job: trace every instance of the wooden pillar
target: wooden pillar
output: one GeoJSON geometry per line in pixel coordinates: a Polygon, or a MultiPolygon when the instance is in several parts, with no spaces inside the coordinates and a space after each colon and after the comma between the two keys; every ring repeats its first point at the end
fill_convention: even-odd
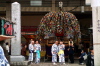
{"type": "Polygon", "coordinates": [[[11,3],[7,3],[6,6],[6,18],[9,20],[11,20],[11,3]]]}
{"type": "MultiPolygon", "coordinates": [[[[6,18],[7,20],[11,20],[11,3],[6,3],[6,18]]],[[[4,46],[4,52],[6,57],[9,62],[10,62],[10,55],[9,57],[8,52],[4,46]]],[[[4,45],[7,41],[10,47],[11,44],[11,39],[6,39],[4,43],[4,45]]]]}

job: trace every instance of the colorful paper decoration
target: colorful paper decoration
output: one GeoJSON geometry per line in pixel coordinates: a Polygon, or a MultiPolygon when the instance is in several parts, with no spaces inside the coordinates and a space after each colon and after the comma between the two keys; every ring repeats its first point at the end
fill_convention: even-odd
{"type": "Polygon", "coordinates": [[[79,38],[81,38],[80,26],[78,22],[78,20],[72,13],[66,12],[50,12],[46,14],[41,20],[38,30],[38,32],[40,36],[45,36],[43,37],[48,36],[53,33],[55,34],[56,33],[60,34],[63,33],[63,37],[64,36],[68,38],[75,38],[77,36],[79,38]]]}

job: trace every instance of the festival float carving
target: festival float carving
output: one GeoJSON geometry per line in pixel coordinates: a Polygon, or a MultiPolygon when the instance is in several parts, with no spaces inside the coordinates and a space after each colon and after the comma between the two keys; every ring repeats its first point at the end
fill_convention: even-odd
{"type": "MultiPolygon", "coordinates": [[[[65,57],[68,57],[68,49],[67,51],[68,45],[68,39],[71,38],[74,40],[74,44],[76,41],[77,45],[79,41],[80,42],[81,37],[80,26],[78,22],[78,19],[75,17],[76,16],[69,12],[65,12],[59,11],[61,12],[50,12],[45,15],[41,20],[40,24],[38,28],[38,36],[40,36],[41,38],[41,36],[45,38],[43,39],[48,39],[47,42],[46,47],[46,51],[51,51],[51,47],[54,42],[54,40],[59,40],[54,38],[57,37],[66,38],[67,40],[67,41],[63,39],[63,41],[66,47],[65,48],[65,57]],[[50,37],[55,37],[51,40],[49,40],[50,37]]],[[[46,56],[49,57],[51,57],[51,55],[52,57],[51,52],[46,52],[46,56]]]]}
{"type": "Polygon", "coordinates": [[[68,12],[64,12],[60,11],[62,12],[50,12],[45,15],[41,20],[38,30],[39,36],[43,36],[45,39],[50,37],[51,35],[56,36],[62,36],[67,38],[67,39],[71,38],[76,39],[76,37],[80,39],[81,37],[80,26],[78,22],[78,20],[72,13],[68,12]]]}

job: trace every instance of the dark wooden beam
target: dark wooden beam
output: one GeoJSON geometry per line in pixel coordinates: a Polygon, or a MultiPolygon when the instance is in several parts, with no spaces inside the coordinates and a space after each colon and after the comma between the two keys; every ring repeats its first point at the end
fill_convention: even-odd
{"type": "Polygon", "coordinates": [[[6,3],[12,3],[12,0],[6,0],[6,3]]]}

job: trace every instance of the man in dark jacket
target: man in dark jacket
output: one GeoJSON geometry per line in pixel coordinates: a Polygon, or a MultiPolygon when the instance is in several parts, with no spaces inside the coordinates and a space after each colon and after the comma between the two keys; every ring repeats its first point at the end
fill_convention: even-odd
{"type": "Polygon", "coordinates": [[[69,53],[69,55],[70,63],[74,63],[74,46],[71,42],[68,49],[69,53]]]}
{"type": "Polygon", "coordinates": [[[94,66],[94,52],[93,47],[90,47],[90,52],[87,57],[87,59],[86,66],[94,66]]]}

